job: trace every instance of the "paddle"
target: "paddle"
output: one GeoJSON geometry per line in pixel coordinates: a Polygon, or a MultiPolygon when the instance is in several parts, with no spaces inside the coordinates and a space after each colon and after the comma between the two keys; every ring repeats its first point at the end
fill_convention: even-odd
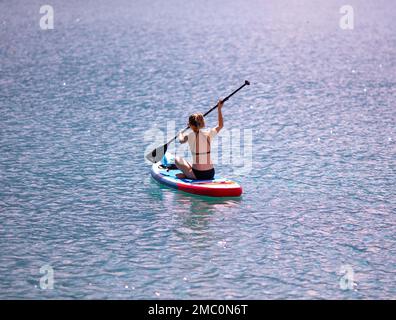
{"type": "MultiPolygon", "coordinates": [[[[175,137],[170,140],[165,144],[155,149],[150,153],[146,155],[146,159],[153,163],[155,163],[161,160],[163,156],[166,152],[169,144],[173,141],[177,139],[178,135],[175,136],[175,137]]],[[[224,97],[223,102],[225,102],[244,87],[251,84],[250,83],[249,81],[245,80],[245,83],[225,98],[224,97]]],[[[210,113],[217,108],[217,103],[216,106],[215,106],[205,113],[203,116],[207,116],[210,113]]],[[[190,128],[188,127],[187,127],[180,132],[183,133],[190,128]]]]}

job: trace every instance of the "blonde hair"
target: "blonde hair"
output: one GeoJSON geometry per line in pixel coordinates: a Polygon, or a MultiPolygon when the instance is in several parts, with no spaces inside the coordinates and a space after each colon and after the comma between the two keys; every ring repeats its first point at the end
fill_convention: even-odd
{"type": "Polygon", "coordinates": [[[189,121],[189,125],[191,125],[196,127],[199,129],[203,128],[205,125],[205,123],[204,118],[202,113],[195,113],[191,115],[190,114],[189,121]]]}

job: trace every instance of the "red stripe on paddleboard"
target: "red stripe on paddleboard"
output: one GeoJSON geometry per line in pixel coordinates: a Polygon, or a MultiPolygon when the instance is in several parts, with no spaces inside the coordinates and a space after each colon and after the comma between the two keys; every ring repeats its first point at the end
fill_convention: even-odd
{"type": "Polygon", "coordinates": [[[202,186],[196,185],[190,185],[182,184],[178,183],[177,185],[178,189],[183,191],[186,192],[194,194],[210,196],[217,197],[237,197],[241,195],[242,193],[242,188],[239,186],[231,188],[203,188],[202,186]]]}

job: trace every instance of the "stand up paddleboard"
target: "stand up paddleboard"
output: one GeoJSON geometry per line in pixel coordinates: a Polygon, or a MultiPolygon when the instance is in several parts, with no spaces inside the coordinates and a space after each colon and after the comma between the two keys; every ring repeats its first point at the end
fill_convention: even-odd
{"type": "Polygon", "coordinates": [[[172,154],[166,153],[160,162],[152,164],[151,174],[154,179],[160,183],[172,188],[194,194],[215,197],[239,197],[242,193],[242,189],[240,185],[234,181],[216,176],[211,180],[201,180],[181,179],[175,176],[182,172],[175,167],[172,154]]]}

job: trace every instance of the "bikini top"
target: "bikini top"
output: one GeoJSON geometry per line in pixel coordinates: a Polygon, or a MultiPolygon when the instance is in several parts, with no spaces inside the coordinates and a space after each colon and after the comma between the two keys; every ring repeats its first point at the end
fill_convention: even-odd
{"type": "MultiPolygon", "coordinates": [[[[204,132],[200,131],[196,133],[193,131],[188,135],[190,148],[192,154],[194,158],[196,158],[198,164],[199,157],[196,156],[204,155],[208,155],[208,158],[211,152],[210,149],[211,143],[210,143],[212,138],[213,139],[217,134],[217,130],[214,128],[204,132]],[[199,152],[200,147],[199,144],[203,146],[204,142],[204,139],[198,135],[200,133],[205,136],[206,136],[207,142],[208,150],[204,152],[199,152]],[[195,142],[194,140],[195,137],[195,142]]],[[[209,158],[208,161],[210,161],[209,158]]]]}
{"type": "MultiPolygon", "coordinates": [[[[209,154],[210,152],[210,140],[208,136],[207,138],[207,142],[209,147],[209,151],[205,152],[197,152],[199,153],[191,151],[194,155],[209,154]]],[[[197,149],[199,150],[198,146],[199,147],[198,143],[199,137],[198,138],[199,130],[196,134],[195,132],[196,138],[195,145],[196,149],[195,147],[196,151],[197,149]]]]}

